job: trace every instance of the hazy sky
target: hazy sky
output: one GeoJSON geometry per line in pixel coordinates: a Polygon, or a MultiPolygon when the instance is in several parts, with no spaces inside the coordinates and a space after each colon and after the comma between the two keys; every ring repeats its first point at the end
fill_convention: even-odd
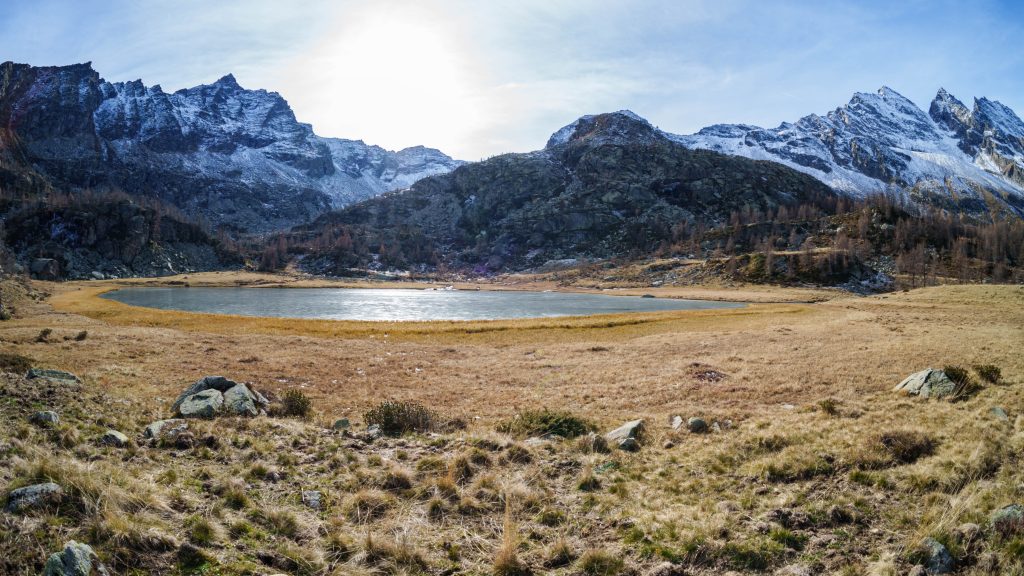
{"type": "Polygon", "coordinates": [[[107,81],[141,80],[169,91],[213,81],[231,71],[243,87],[280,91],[302,121],[311,123],[319,135],[361,139],[393,150],[420,143],[472,161],[498,153],[539,149],[553,131],[581,115],[629,108],[665,130],[686,134],[711,123],[747,123],[771,126],[813,112],[824,113],[848,101],[852,93],[890,86],[925,108],[941,85],[969,105],[974,95],[997,99],[1024,114],[1024,14],[1020,1],[823,1],[715,0],[637,1],[509,0],[305,1],[300,9],[285,1],[116,1],[4,0],[0,22],[0,59],[45,66],[90,61],[107,81]]]}

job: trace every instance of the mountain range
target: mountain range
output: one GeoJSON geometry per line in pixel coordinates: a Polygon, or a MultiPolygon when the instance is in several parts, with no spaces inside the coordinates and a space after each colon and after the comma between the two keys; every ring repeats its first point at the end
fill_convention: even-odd
{"type": "Polygon", "coordinates": [[[722,124],[710,126],[688,136],[667,136],[689,147],[778,162],[811,175],[843,194],[859,197],[886,191],[920,202],[962,212],[1024,215],[1024,123],[1012,110],[998,102],[983,98],[975,99],[971,109],[941,88],[926,112],[892,89],[884,86],[875,93],[858,93],[846,104],[822,116],[811,114],[793,123],[786,122],[772,129],[746,125],[722,124]]]}
{"type": "Polygon", "coordinates": [[[107,83],[88,63],[58,67],[38,67],[8,62],[0,65],[0,184],[12,188],[48,185],[61,189],[120,189],[130,194],[156,197],[220,228],[242,232],[262,232],[286,228],[312,219],[323,212],[392,190],[406,187],[426,176],[447,172],[461,164],[437,150],[420,146],[393,152],[363,142],[317,136],[310,125],[298,122],[287,102],[276,92],[243,89],[230,74],[211,84],[166,93],[159,85],[146,87],[141,81],[107,83]]]}

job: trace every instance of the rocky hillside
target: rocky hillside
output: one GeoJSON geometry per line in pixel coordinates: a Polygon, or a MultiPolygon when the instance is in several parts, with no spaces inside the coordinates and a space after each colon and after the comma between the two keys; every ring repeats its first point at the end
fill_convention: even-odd
{"type": "Polygon", "coordinates": [[[319,137],[308,124],[299,123],[287,102],[278,93],[243,89],[230,74],[214,83],[167,93],[158,85],[146,87],[141,81],[107,83],[88,63],[61,67],[38,67],[8,62],[0,65],[0,185],[22,191],[50,184],[64,190],[117,188],[134,195],[155,196],[190,215],[233,230],[259,232],[284,228],[313,219],[320,213],[394,189],[406,187],[424,176],[448,172],[460,163],[434,149],[415,147],[393,153],[358,141],[319,137]]]}
{"type": "Polygon", "coordinates": [[[399,267],[420,264],[441,264],[484,271],[524,269],[552,260],[586,257],[602,258],[646,253],[673,236],[673,230],[726,223],[734,211],[768,211],[782,206],[834,204],[835,194],[819,181],[780,164],[686,148],[632,113],[620,112],[583,118],[555,133],[543,150],[524,154],[511,154],[460,167],[452,173],[422,180],[404,192],[388,194],[321,217],[314,224],[296,229],[292,238],[311,247],[313,253],[303,264],[311,269],[336,273],[345,267],[373,263],[399,267]]]}
{"type": "Polygon", "coordinates": [[[27,201],[16,201],[9,198],[0,198],[0,213],[5,213],[0,235],[4,246],[31,276],[46,280],[115,278],[137,276],[157,276],[242,266],[242,259],[237,250],[224,239],[215,238],[202,227],[188,221],[183,215],[156,202],[132,199],[124,194],[87,194],[56,196],[27,201]]]}
{"type": "Polygon", "coordinates": [[[856,93],[848,103],[822,116],[811,114],[793,123],[785,122],[772,130],[748,125],[714,125],[688,136],[669,135],[671,139],[693,148],[779,162],[817,178],[839,192],[858,197],[880,192],[895,193],[922,203],[971,214],[1024,214],[1024,123],[1009,107],[984,98],[976,99],[971,110],[944,90],[939,91],[927,113],[891,88],[883,87],[875,93],[856,93]]]}

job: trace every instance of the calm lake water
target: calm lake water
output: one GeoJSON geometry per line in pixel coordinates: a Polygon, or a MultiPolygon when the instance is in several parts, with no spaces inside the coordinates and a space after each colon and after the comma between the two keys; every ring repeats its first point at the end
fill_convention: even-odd
{"type": "Polygon", "coordinates": [[[580,293],[395,289],[350,289],[328,288],[294,289],[242,288],[128,288],[106,293],[102,297],[137,306],[184,311],[254,316],[345,320],[400,321],[429,320],[481,320],[568,316],[634,312],[730,308],[743,307],[740,303],[633,297],[580,293]]]}

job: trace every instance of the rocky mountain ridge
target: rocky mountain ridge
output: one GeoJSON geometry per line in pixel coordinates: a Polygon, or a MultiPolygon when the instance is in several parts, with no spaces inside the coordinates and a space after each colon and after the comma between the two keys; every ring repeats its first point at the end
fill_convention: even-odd
{"type": "Polygon", "coordinates": [[[985,98],[976,99],[971,110],[943,89],[938,92],[927,113],[891,88],[883,87],[875,93],[858,93],[846,104],[822,116],[813,113],[793,123],[785,122],[772,129],[736,124],[715,124],[690,135],[666,135],[689,147],[778,162],[815,177],[840,192],[857,198],[880,192],[894,193],[918,201],[965,213],[1009,213],[1024,216],[1024,122],[1008,107],[985,98]]]}
{"type": "MultiPolygon", "coordinates": [[[[156,197],[219,226],[240,231],[261,232],[284,228],[315,218],[318,214],[390,190],[406,187],[422,177],[446,172],[461,164],[433,148],[418,147],[392,152],[358,141],[317,136],[310,125],[298,122],[287,102],[276,92],[243,89],[230,74],[213,83],[167,93],[158,85],[148,87],[140,81],[107,83],[88,63],[57,67],[38,67],[8,62],[0,65],[0,125],[5,131],[5,147],[18,146],[24,161],[19,166],[7,161],[0,171],[43,174],[60,188],[107,188],[156,197]]],[[[18,182],[20,178],[7,176],[4,180],[18,182]]]]}

